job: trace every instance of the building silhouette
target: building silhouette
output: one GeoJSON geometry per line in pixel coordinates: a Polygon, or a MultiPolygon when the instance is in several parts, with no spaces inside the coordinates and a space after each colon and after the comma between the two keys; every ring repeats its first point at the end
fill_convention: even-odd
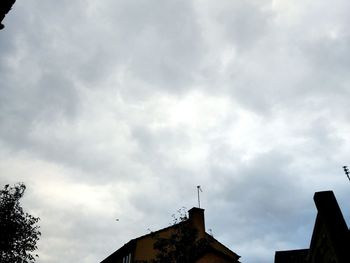
{"type": "MultiPolygon", "coordinates": [[[[182,242],[185,244],[175,244],[176,249],[181,250],[181,249],[186,250],[185,254],[187,253],[185,262],[180,261],[183,263],[189,262],[198,263],[214,263],[218,262],[223,263],[239,263],[239,256],[228,248],[222,244],[205,231],[204,209],[198,208],[193,208],[188,211],[189,217],[177,224],[131,240],[102,261],[101,263],[120,263],[143,262],[174,262],[163,258],[163,261],[159,261],[159,257],[161,254],[161,244],[170,240],[179,233],[180,229],[185,230],[185,234],[190,233],[191,236],[188,236],[175,242],[182,242]],[[191,243],[185,243],[189,241],[191,243]]],[[[176,251],[180,255],[183,251],[176,251]]]]}
{"type": "Polygon", "coordinates": [[[311,238],[310,247],[306,249],[283,251],[277,251],[275,254],[275,263],[350,263],[350,232],[345,221],[336,199],[332,191],[324,191],[322,192],[316,192],[314,196],[314,200],[317,210],[317,214],[312,236],[311,238]]]}

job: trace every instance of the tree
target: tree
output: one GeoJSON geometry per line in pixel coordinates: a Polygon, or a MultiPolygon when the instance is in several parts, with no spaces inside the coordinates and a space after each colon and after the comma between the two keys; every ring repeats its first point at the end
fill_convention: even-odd
{"type": "Polygon", "coordinates": [[[155,241],[153,247],[157,252],[156,258],[152,260],[148,261],[140,261],[136,263],[192,263],[208,248],[210,244],[210,240],[204,238],[198,239],[198,231],[189,224],[184,207],[183,209],[178,210],[179,216],[177,217],[173,214],[173,230],[169,236],[163,237],[157,234],[154,234],[155,241]]]}
{"type": "Polygon", "coordinates": [[[35,261],[35,259],[39,255],[33,255],[32,252],[37,249],[36,244],[41,234],[37,223],[40,219],[35,217],[24,212],[20,204],[20,199],[23,197],[26,187],[22,182],[13,186],[5,185],[4,189],[0,191],[0,263],[30,263],[35,261]]]}
{"type": "Polygon", "coordinates": [[[158,251],[156,258],[151,263],[193,263],[209,245],[209,241],[203,238],[198,240],[197,230],[192,227],[186,222],[182,222],[174,226],[174,232],[167,238],[157,237],[154,245],[154,249],[158,251]]]}
{"type": "Polygon", "coordinates": [[[0,3],[0,30],[4,28],[4,25],[1,23],[5,16],[11,9],[16,0],[2,0],[0,3]]]}

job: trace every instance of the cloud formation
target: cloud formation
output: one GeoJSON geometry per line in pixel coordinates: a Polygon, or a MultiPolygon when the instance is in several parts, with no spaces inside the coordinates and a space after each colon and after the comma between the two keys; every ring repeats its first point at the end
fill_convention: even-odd
{"type": "MultiPolygon", "coordinates": [[[[244,263],[272,262],[275,250],[308,247],[315,214],[312,198],[314,191],[333,189],[341,205],[348,203],[346,178],[340,168],[348,162],[349,144],[348,70],[349,66],[348,2],[344,0],[291,2],[283,0],[211,1],[125,1],[36,1],[18,1],[5,19],[6,28],[0,32],[0,184],[22,181],[28,186],[24,204],[31,213],[41,218],[42,237],[39,244],[39,262],[56,263],[64,258],[66,262],[99,262],[130,239],[168,225],[174,212],[182,206],[189,208],[196,205],[196,184],[203,187],[202,203],[206,211],[207,228],[212,229],[214,236],[240,255],[244,263]]],[[[350,211],[342,207],[347,218],[350,211]]]]}

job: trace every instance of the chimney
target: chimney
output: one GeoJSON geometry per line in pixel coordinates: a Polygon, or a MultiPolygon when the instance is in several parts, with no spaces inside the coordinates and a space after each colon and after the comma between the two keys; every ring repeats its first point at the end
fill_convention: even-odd
{"type": "MultiPolygon", "coordinates": [[[[342,213],[333,192],[331,191],[323,191],[321,192],[316,192],[314,196],[314,200],[318,211],[317,218],[326,225],[328,235],[339,258],[339,262],[349,262],[348,244],[349,241],[348,228],[342,213]]],[[[314,239],[310,242],[314,243],[314,239]]]]}
{"type": "Polygon", "coordinates": [[[205,226],[204,213],[204,209],[194,207],[188,211],[189,215],[189,221],[193,228],[194,227],[198,232],[198,238],[204,238],[205,236],[205,226]]]}
{"type": "Polygon", "coordinates": [[[314,195],[314,199],[318,212],[323,219],[323,220],[327,222],[328,225],[334,228],[335,233],[339,232],[340,233],[347,233],[348,228],[339,206],[335,197],[333,191],[324,191],[320,192],[316,192],[314,195]]]}

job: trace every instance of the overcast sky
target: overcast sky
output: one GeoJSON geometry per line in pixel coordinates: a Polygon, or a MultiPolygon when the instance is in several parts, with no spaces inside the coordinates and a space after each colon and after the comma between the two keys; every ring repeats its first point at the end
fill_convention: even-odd
{"type": "Polygon", "coordinates": [[[211,229],[216,238],[242,257],[244,263],[272,263],[275,250],[308,248],[316,214],[312,198],[315,191],[333,189],[348,222],[349,218],[350,185],[341,167],[350,163],[350,106],[350,30],[350,2],[346,0],[305,0],[301,1],[279,0],[79,0],[18,0],[4,20],[5,29],[0,32],[0,185],[24,182],[28,188],[22,205],[33,215],[39,217],[42,234],[39,244],[37,263],[97,263],[131,239],[169,225],[178,208],[197,206],[196,185],[202,185],[201,203],[205,211],[207,229],[211,229]]]}

